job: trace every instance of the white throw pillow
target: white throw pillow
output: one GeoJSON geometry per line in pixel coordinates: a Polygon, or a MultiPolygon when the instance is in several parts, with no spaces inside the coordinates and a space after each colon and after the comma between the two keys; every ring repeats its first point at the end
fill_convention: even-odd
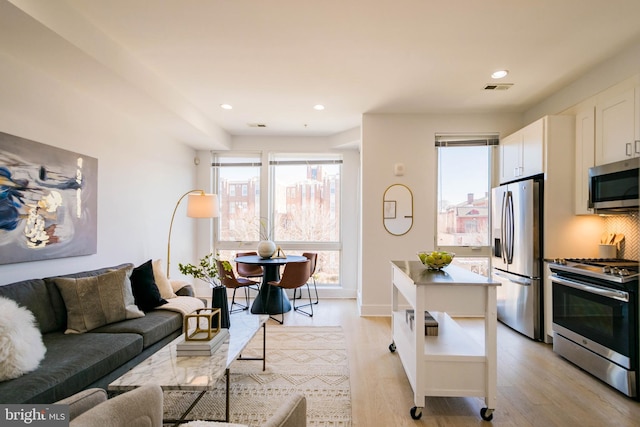
{"type": "Polygon", "coordinates": [[[191,286],[191,283],[187,282],[183,280],[174,280],[170,279],[170,283],[174,292],[177,297],[177,292],[184,288],[186,286],[191,286]]]}
{"type": "Polygon", "coordinates": [[[0,297],[0,381],[4,381],[18,377],[37,368],[46,353],[46,348],[42,341],[42,336],[33,315],[28,309],[21,307],[13,300],[0,297]]]}
{"type": "Polygon", "coordinates": [[[169,279],[163,269],[162,264],[162,260],[158,259],[157,260],[153,260],[152,265],[154,278],[159,291],[162,298],[167,299],[175,298],[177,296],[174,292],[169,279]]]}

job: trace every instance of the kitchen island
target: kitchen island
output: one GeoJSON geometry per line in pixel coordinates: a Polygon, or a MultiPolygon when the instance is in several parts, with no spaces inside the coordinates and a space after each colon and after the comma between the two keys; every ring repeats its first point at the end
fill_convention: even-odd
{"type": "Polygon", "coordinates": [[[409,411],[413,419],[421,418],[426,396],[467,396],[484,397],[486,406],[479,413],[484,420],[491,420],[495,409],[497,380],[497,356],[496,333],[497,323],[496,288],[500,283],[453,265],[440,270],[429,270],[419,261],[391,261],[392,273],[392,342],[389,347],[390,351],[398,353],[414,393],[414,407],[409,411]],[[480,342],[453,319],[457,317],[484,318],[484,342],[480,342]],[[416,314],[428,311],[437,321],[437,336],[426,336],[424,316],[416,314]],[[411,325],[408,321],[407,309],[412,310],[415,315],[411,325]],[[404,297],[405,302],[400,302],[400,294],[404,297]]]}

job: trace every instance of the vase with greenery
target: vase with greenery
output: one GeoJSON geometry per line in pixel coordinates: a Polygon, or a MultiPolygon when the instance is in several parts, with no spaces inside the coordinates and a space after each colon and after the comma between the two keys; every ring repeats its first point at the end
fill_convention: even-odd
{"type": "Polygon", "coordinates": [[[212,252],[201,259],[198,265],[178,263],[179,271],[183,274],[207,282],[212,289],[212,308],[220,308],[221,312],[221,328],[229,328],[230,324],[227,293],[226,288],[222,283],[221,276],[232,269],[231,264],[227,261],[222,262],[225,271],[219,271],[216,257],[212,252]]]}

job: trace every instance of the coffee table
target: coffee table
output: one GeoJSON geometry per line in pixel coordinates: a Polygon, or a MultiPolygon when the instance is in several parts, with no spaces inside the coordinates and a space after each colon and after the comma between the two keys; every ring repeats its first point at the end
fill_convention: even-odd
{"type": "Polygon", "coordinates": [[[232,317],[229,332],[229,336],[221,346],[210,356],[186,357],[176,357],[176,344],[184,340],[184,334],[177,338],[116,380],[108,385],[108,391],[115,393],[125,392],[147,384],[158,384],[164,390],[200,391],[199,395],[181,417],[177,420],[163,420],[164,423],[172,423],[176,425],[185,422],[185,418],[207,391],[212,390],[219,379],[226,376],[226,392],[225,422],[229,422],[229,391],[230,385],[229,366],[236,360],[263,360],[263,371],[266,366],[265,348],[266,342],[266,323],[269,315],[259,315],[244,314],[232,317]],[[241,352],[262,327],[263,333],[263,351],[262,358],[241,358],[241,352]]]}

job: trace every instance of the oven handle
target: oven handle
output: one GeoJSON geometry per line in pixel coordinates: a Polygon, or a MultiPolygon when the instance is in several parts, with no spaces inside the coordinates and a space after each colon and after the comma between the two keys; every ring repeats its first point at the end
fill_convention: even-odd
{"type": "Polygon", "coordinates": [[[584,284],[580,282],[575,281],[560,277],[554,274],[550,278],[552,281],[569,287],[608,298],[613,299],[619,300],[625,302],[629,302],[629,295],[627,292],[610,289],[607,289],[591,285],[584,284]]]}

